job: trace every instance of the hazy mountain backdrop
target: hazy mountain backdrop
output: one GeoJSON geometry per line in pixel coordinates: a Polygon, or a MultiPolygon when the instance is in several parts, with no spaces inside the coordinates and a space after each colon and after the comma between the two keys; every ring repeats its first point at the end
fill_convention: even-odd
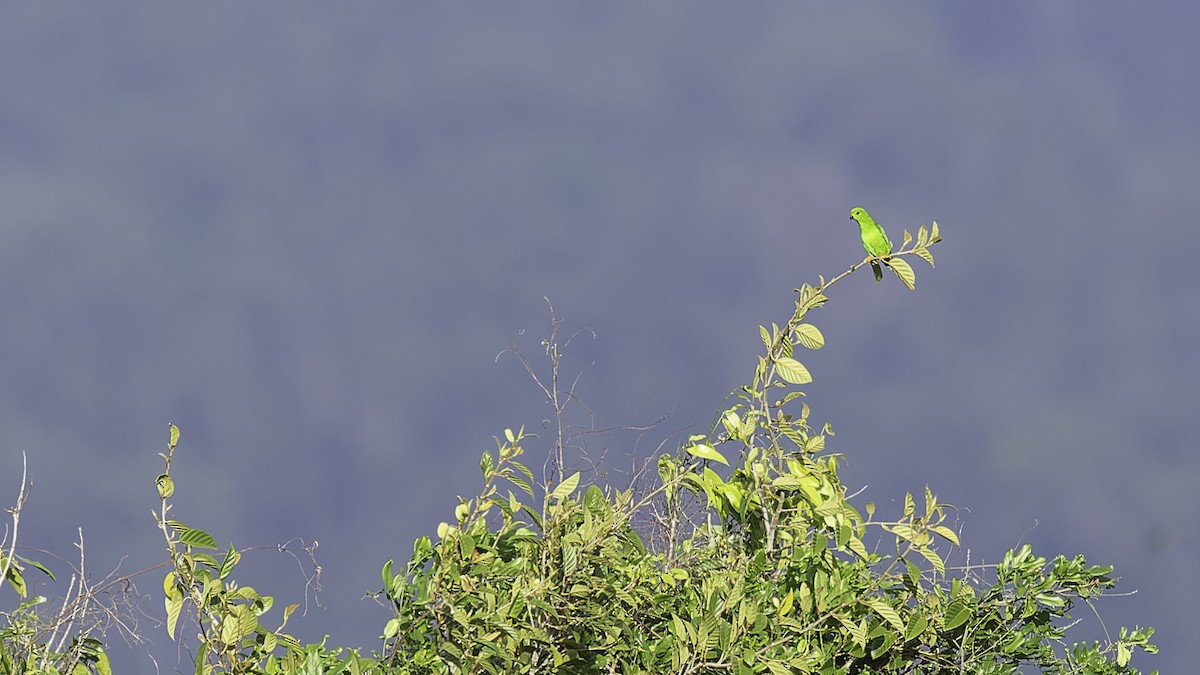
{"type": "MultiPolygon", "coordinates": [[[[928,482],[940,498],[960,507],[971,562],[993,561],[1018,543],[1116,565],[1130,596],[1101,604],[1108,626],[1155,624],[1164,654],[1139,666],[1186,671],[1195,621],[1200,419],[1196,411],[1200,181],[1199,6],[1108,2],[943,3],[217,3],[9,3],[0,9],[0,504],[12,505],[24,450],[35,485],[21,524],[21,545],[71,558],[82,526],[92,576],[166,560],[150,515],[169,421],[181,426],[176,517],[241,546],[319,540],[323,607],[288,625],[306,638],[372,649],[388,613],[361,596],[379,588],[382,562],[401,559],[479,485],[478,456],[506,426],[540,429],[548,411],[517,359],[495,356],[516,341],[532,359],[550,328],[549,297],[568,335],[586,327],[565,360],[600,429],[670,418],[650,431],[590,435],[589,452],[605,455],[614,481],[639,458],[705,429],[727,392],[752,376],[760,325],[788,318],[796,285],[839,273],[864,256],[848,209],[866,206],[893,234],[938,220],[943,234],[935,271],[916,263],[917,293],[860,272],[833,289],[831,304],[812,315],[829,345],[803,357],[816,379],[807,391],[816,419],[833,423],[847,481],[885,509],[928,482]]],[[[244,579],[283,604],[304,599],[304,579],[289,557],[251,555],[244,579]]],[[[143,620],[165,672],[186,671],[163,629],[143,620]]],[[[143,648],[113,648],[123,673],[155,672],[143,648]]],[[[139,579],[149,612],[161,610],[160,572],[139,579]]]]}

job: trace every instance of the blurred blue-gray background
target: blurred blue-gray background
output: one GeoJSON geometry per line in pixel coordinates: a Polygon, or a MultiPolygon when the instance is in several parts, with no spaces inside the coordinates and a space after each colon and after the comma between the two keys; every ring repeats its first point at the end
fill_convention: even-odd
{"type": "MultiPolygon", "coordinates": [[[[39,548],[73,560],[77,527],[83,527],[90,575],[135,571],[166,559],[150,515],[169,421],[181,426],[176,517],[241,546],[317,540],[323,593],[291,626],[305,638],[372,649],[388,614],[368,599],[386,559],[401,559],[479,485],[478,456],[506,426],[540,430],[549,410],[515,358],[494,358],[515,340],[535,362],[550,325],[547,296],[569,332],[591,329],[567,354],[598,428],[666,421],[645,434],[598,434],[588,444],[617,475],[663,442],[704,429],[726,393],[752,376],[760,324],[787,320],[796,285],[841,272],[864,256],[848,208],[865,205],[893,234],[938,220],[937,270],[916,262],[917,293],[859,272],[834,288],[831,304],[812,315],[829,345],[803,357],[816,379],[807,391],[816,419],[833,423],[847,483],[885,508],[926,484],[959,511],[972,562],[993,561],[1016,544],[1115,565],[1129,596],[1100,603],[1108,626],[1156,624],[1164,655],[1134,663],[1178,673],[1188,669],[1196,590],[1198,468],[1196,251],[1200,250],[1200,88],[1195,87],[1200,6],[1094,2],[945,3],[904,4],[587,3],[467,4],[224,3],[199,7],[149,3],[7,3],[0,12],[0,499],[11,506],[25,450],[34,486],[20,523],[24,553],[69,571],[39,548]]],[[[289,557],[257,553],[245,579],[284,604],[305,599],[304,577],[289,557]]],[[[185,671],[163,629],[142,618],[163,672],[185,671]]],[[[121,672],[155,672],[146,648],[116,645],[121,672]]],[[[160,612],[160,572],[137,578],[147,612],[160,612]]],[[[65,582],[35,589],[61,596],[65,582]]]]}

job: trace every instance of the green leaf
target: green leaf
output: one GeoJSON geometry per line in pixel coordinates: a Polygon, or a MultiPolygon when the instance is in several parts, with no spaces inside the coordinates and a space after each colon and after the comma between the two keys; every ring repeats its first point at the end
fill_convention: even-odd
{"type": "Polygon", "coordinates": [[[160,499],[166,499],[172,496],[174,492],[174,487],[173,482],[169,475],[165,474],[161,474],[156,479],[156,486],[160,499]]]}
{"type": "Polygon", "coordinates": [[[845,548],[849,550],[863,560],[867,560],[869,557],[869,553],[861,539],[856,536],[851,536],[845,543],[845,548]]]}
{"type": "MultiPolygon", "coordinates": [[[[31,566],[39,570],[48,576],[52,580],[56,580],[55,575],[43,564],[36,560],[20,556],[15,556],[20,562],[31,566]]],[[[0,554],[0,562],[4,557],[0,554]]]]}
{"type": "Polygon", "coordinates": [[[217,542],[211,535],[204,531],[196,529],[188,529],[180,533],[180,542],[186,545],[196,548],[217,549],[217,542]]]}
{"type": "Polygon", "coordinates": [[[175,424],[171,423],[169,425],[169,440],[168,445],[169,449],[173,449],[177,445],[180,435],[180,430],[175,424]]]}
{"type": "Polygon", "coordinates": [[[910,641],[921,635],[925,631],[928,626],[928,621],[922,613],[918,612],[914,612],[910,618],[909,623],[905,632],[905,640],[910,641]]]}
{"type": "Polygon", "coordinates": [[[936,552],[925,546],[918,546],[914,549],[927,560],[939,574],[945,574],[945,567],[944,562],[936,552]]]}
{"type": "Polygon", "coordinates": [[[177,588],[171,587],[168,591],[164,601],[167,617],[167,623],[168,635],[175,640],[175,633],[180,613],[184,602],[183,597],[177,588]]]}
{"type": "Polygon", "coordinates": [[[520,481],[510,476],[509,480],[521,487],[531,496],[533,496],[533,492],[529,484],[534,482],[534,476],[532,471],[525,465],[515,460],[510,460],[509,464],[514,467],[525,476],[525,481],[520,481]]]}
{"type": "Polygon", "coordinates": [[[697,444],[687,447],[686,451],[690,454],[701,459],[718,462],[727,466],[730,465],[724,456],[712,446],[707,444],[697,444]]]}
{"type": "Polygon", "coordinates": [[[790,675],[795,672],[792,668],[783,663],[772,661],[768,661],[766,664],[767,669],[770,671],[771,675],[790,675]]]}
{"type": "Polygon", "coordinates": [[[580,471],[567,478],[559,485],[555,489],[550,495],[550,499],[556,501],[561,501],[571,494],[575,490],[579,483],[580,479],[580,471]]]}
{"type": "Polygon", "coordinates": [[[824,337],[817,327],[811,324],[800,324],[795,328],[796,342],[809,349],[819,349],[823,347],[825,343],[824,337]]]}
{"type": "Polygon", "coordinates": [[[804,365],[794,359],[787,357],[780,357],[776,362],[776,368],[778,373],[782,379],[792,384],[801,385],[812,382],[812,378],[809,372],[804,365]]]}
{"type": "Polygon", "coordinates": [[[945,526],[938,525],[930,527],[930,530],[957,546],[960,544],[957,534],[952,530],[945,526]]]}
{"type": "Polygon", "coordinates": [[[241,558],[241,554],[233,548],[231,543],[224,558],[220,565],[218,573],[218,578],[223,579],[227,578],[241,558]]]}
{"type": "Polygon", "coordinates": [[[897,257],[893,257],[888,259],[887,263],[906,287],[910,290],[915,290],[915,274],[909,264],[901,258],[897,257]]]}
{"type": "Polygon", "coordinates": [[[931,267],[935,267],[934,263],[934,259],[932,255],[927,248],[922,247],[914,250],[915,255],[916,254],[926,261],[931,267]]]}
{"type": "Polygon", "coordinates": [[[972,609],[965,603],[961,601],[954,601],[946,609],[944,626],[945,630],[953,630],[965,624],[972,616],[972,609]]]}
{"type": "Polygon", "coordinates": [[[870,607],[899,634],[905,633],[905,625],[895,608],[878,598],[867,599],[866,604],[870,607]]]}
{"type": "Polygon", "coordinates": [[[12,564],[7,571],[7,580],[21,598],[25,598],[28,592],[26,583],[18,565],[12,564]]]}

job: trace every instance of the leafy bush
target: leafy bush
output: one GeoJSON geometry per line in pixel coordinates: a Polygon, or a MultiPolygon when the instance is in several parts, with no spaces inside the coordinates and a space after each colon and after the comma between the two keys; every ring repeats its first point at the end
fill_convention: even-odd
{"type": "MultiPolygon", "coordinates": [[[[824,346],[823,333],[805,317],[825,302],[830,286],[874,259],[870,257],[837,277],[798,289],[794,312],[784,326],[759,327],[765,350],[748,385],[741,387],[707,434],[692,436],[679,453],[658,458],[656,482],[624,490],[581,485],[581,472],[565,476],[560,459],[538,489],[532,472],[520,462],[527,435],[507,429],[496,453],[482,456],[483,491],[457,507],[454,522],[440,525],[437,544],[421,537],[401,574],[390,561],[383,568],[384,592],[395,612],[385,629],[384,666],[395,673],[869,673],[1017,673],[1025,665],[1050,673],[1136,673],[1129,663],[1136,648],[1153,653],[1152,629],[1122,631],[1115,642],[1064,645],[1073,609],[1114,587],[1111,567],[1088,565],[1081,556],[1046,561],[1026,546],[1006,554],[998,565],[949,569],[940,548],[960,543],[943,506],[927,488],[920,501],[907,493],[899,520],[875,520],[873,505],[854,506],[838,476],[838,455],[823,454],[830,427],[813,428],[800,386],[812,380],[794,350],[824,346]]],[[[936,223],[911,235],[886,263],[909,289],[916,277],[903,256],[916,256],[934,264],[929,247],[941,241],[936,223]]],[[[563,457],[560,398],[548,390],[561,422],[554,456],[563,457]]],[[[553,360],[551,382],[559,382],[553,339],[546,347],[553,360]]]]}
{"type": "MultiPolygon", "coordinates": [[[[866,264],[884,263],[910,290],[916,274],[903,258],[913,256],[934,264],[929,248],[941,240],[936,222],[882,260],[871,256],[836,277],[798,288],[793,313],[784,326],[759,327],[764,348],[749,383],[735,390],[707,433],[690,436],[678,451],[661,455],[624,489],[603,484],[598,473],[572,470],[566,412],[574,391],[560,389],[558,323],[543,345],[551,363],[545,380],[523,354],[513,349],[553,406],[558,425],[546,469],[539,478],[521,461],[533,436],[509,429],[481,459],[483,488],[474,498],[459,500],[452,521],[440,524],[436,541],[421,536],[402,569],[387,561],[378,598],[393,613],[383,626],[381,648],[370,657],[324,643],[303,645],[284,630],[297,604],[284,607],[276,629],[263,625],[274,600],[236,582],[233,574],[244,552],[230,546],[219,556],[214,537],[169,516],[175,487],[170,470],[180,431],[171,424],[155,519],[169,554],[163,585],[167,633],[183,640],[183,625],[196,627],[195,673],[351,673],[717,673],[746,674],[957,673],[1010,674],[1032,667],[1043,673],[1137,673],[1130,663],[1136,650],[1154,653],[1153,629],[1120,629],[1116,640],[1067,643],[1073,610],[1115,587],[1111,567],[1087,564],[1082,556],[1039,558],[1028,545],[1005,553],[997,565],[949,566],[947,550],[960,544],[946,507],[930,491],[905,495],[899,519],[877,519],[873,504],[853,501],[838,476],[839,456],[825,452],[831,426],[814,426],[802,388],[812,379],[795,350],[823,348],[824,336],[806,315],[828,301],[828,288],[866,264]]],[[[75,609],[42,618],[36,597],[7,612],[0,630],[0,673],[109,673],[102,632],[75,609]]],[[[24,598],[26,568],[49,569],[14,553],[23,489],[0,558],[0,575],[24,598]]]]}

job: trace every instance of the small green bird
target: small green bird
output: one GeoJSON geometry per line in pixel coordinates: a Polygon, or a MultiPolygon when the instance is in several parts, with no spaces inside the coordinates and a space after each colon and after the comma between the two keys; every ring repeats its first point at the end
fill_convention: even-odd
{"type": "Polygon", "coordinates": [[[883,276],[879,262],[891,254],[892,250],[892,245],[882,226],[878,223],[862,207],[856,207],[850,210],[850,217],[859,224],[862,243],[864,248],[869,255],[879,260],[872,260],[870,264],[874,273],[875,282],[881,281],[883,276]]]}

